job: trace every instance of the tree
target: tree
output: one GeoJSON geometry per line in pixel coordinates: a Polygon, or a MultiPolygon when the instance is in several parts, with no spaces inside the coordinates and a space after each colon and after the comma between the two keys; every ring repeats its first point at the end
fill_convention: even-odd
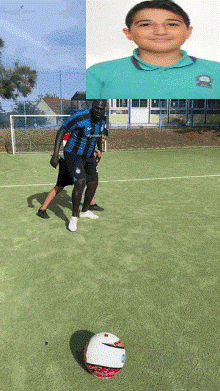
{"type": "Polygon", "coordinates": [[[5,68],[2,63],[1,58],[2,52],[1,52],[4,46],[4,42],[0,37],[0,96],[5,99],[11,99],[15,100],[19,96],[25,97],[30,94],[33,88],[36,84],[37,78],[37,72],[29,67],[25,65],[20,65],[16,62],[13,68],[5,68]]]}
{"type": "Polygon", "coordinates": [[[20,128],[28,127],[27,128],[39,126],[43,126],[47,124],[47,118],[45,117],[34,117],[34,115],[40,115],[45,114],[39,110],[36,106],[38,104],[35,102],[28,101],[24,102],[16,102],[13,112],[10,114],[24,115],[24,111],[26,115],[32,115],[32,117],[21,117],[15,117],[14,120],[15,127],[20,128]]]}
{"type": "Polygon", "coordinates": [[[43,98],[56,99],[60,99],[59,96],[55,95],[57,94],[53,94],[45,93],[47,94],[43,96],[43,98]]]}
{"type": "Polygon", "coordinates": [[[9,126],[9,117],[10,116],[6,115],[5,109],[4,111],[0,102],[0,128],[5,128],[3,127],[9,126]]]}

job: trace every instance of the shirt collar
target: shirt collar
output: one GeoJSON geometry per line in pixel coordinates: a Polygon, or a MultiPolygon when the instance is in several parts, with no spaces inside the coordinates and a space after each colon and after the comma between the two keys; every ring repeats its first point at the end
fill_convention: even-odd
{"type": "Polygon", "coordinates": [[[132,61],[134,65],[137,69],[144,70],[155,70],[161,68],[161,69],[164,68],[164,69],[169,68],[179,68],[185,66],[187,66],[193,64],[194,61],[189,57],[186,51],[182,50],[180,51],[182,56],[182,57],[179,61],[172,65],[167,67],[161,66],[153,65],[142,60],[139,56],[138,48],[133,51],[133,55],[131,58],[132,61]]]}

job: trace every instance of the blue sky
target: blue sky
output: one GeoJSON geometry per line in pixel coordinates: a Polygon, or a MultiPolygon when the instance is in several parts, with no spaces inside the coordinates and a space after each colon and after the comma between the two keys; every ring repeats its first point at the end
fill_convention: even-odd
{"type": "MultiPolygon", "coordinates": [[[[63,0],[33,1],[21,0],[7,1],[3,0],[0,4],[0,36],[3,40],[5,44],[2,56],[2,61],[5,66],[10,67],[17,61],[21,64],[25,64],[36,70],[38,74],[38,81],[33,93],[26,98],[32,100],[37,99],[38,95],[47,93],[60,95],[60,72],[61,70],[62,92],[62,97],[66,99],[70,99],[76,91],[85,91],[85,63],[86,53],[85,30],[86,21],[85,0],[63,0]]],[[[8,109],[9,105],[6,101],[1,99],[3,108],[8,109]]]]}

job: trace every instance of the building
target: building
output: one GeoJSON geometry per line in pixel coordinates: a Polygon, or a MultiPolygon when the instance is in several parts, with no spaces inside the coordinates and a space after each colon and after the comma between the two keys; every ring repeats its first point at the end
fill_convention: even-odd
{"type": "Polygon", "coordinates": [[[60,125],[61,117],[62,114],[68,115],[71,114],[72,106],[72,101],[70,100],[64,99],[60,100],[59,98],[49,98],[40,96],[40,100],[37,105],[37,107],[44,115],[48,115],[49,121],[51,125],[52,126],[56,125],[60,125]],[[60,117],[54,117],[56,116],[54,115],[58,116],[60,117]]]}
{"type": "Polygon", "coordinates": [[[188,99],[110,99],[108,103],[108,119],[110,127],[119,126],[164,126],[183,125],[210,124],[220,124],[220,99],[213,99],[209,100],[201,99],[196,99],[192,100],[188,99]]]}
{"type": "MultiPolygon", "coordinates": [[[[216,125],[220,126],[220,99],[212,99],[208,100],[202,99],[124,99],[109,99],[107,102],[107,121],[109,127],[116,127],[145,126],[149,127],[154,126],[176,126],[174,125],[184,126],[188,125],[193,126],[204,124],[209,125],[216,125]]],[[[76,92],[74,96],[71,98],[72,106],[76,107],[77,110],[83,110],[91,107],[91,100],[86,100],[86,92],[76,92]]]]}
{"type": "Polygon", "coordinates": [[[86,93],[84,92],[76,92],[72,98],[71,99],[71,104],[73,108],[74,106],[76,110],[84,110],[91,107],[92,101],[93,100],[86,100],[86,93]]]}

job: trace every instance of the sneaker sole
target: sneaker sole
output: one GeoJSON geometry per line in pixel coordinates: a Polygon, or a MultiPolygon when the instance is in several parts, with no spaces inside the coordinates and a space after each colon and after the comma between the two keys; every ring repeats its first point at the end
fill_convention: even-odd
{"type": "Polygon", "coordinates": [[[74,232],[77,230],[77,222],[76,220],[76,224],[73,225],[72,230],[71,227],[71,223],[69,223],[68,228],[69,231],[74,232]]]}
{"type": "Polygon", "coordinates": [[[37,213],[36,215],[41,218],[44,219],[49,219],[51,217],[49,216],[45,216],[45,217],[37,213]]]}
{"type": "Polygon", "coordinates": [[[94,220],[98,220],[100,218],[98,216],[96,217],[82,216],[80,213],[80,218],[86,218],[94,220]]]}

